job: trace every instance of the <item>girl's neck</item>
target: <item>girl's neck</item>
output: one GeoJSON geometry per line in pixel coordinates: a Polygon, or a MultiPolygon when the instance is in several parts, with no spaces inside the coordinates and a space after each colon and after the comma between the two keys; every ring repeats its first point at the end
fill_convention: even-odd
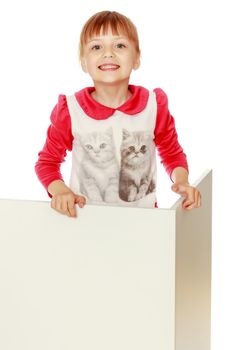
{"type": "Polygon", "coordinates": [[[112,85],[104,85],[96,83],[94,84],[95,88],[91,95],[92,95],[93,99],[100,103],[101,104],[111,108],[117,108],[122,105],[130,98],[132,94],[129,89],[128,86],[128,81],[126,84],[112,85]]]}

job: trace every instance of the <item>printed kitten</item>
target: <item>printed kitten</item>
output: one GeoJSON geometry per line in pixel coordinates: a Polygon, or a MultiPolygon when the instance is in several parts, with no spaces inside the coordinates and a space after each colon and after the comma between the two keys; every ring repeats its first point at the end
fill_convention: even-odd
{"type": "Polygon", "coordinates": [[[152,178],[151,159],[152,141],[150,137],[148,132],[144,131],[130,132],[123,128],[123,137],[121,147],[121,167],[120,172],[119,191],[119,195],[122,200],[129,202],[138,200],[143,197],[155,190],[155,184],[152,178]]]}
{"type": "Polygon", "coordinates": [[[80,189],[83,194],[87,196],[90,202],[105,202],[112,203],[119,200],[118,190],[119,182],[119,168],[115,152],[115,146],[113,138],[112,129],[110,128],[103,132],[96,132],[90,133],[80,136],[80,143],[84,151],[84,155],[81,166],[82,165],[80,177],[80,189]]]}

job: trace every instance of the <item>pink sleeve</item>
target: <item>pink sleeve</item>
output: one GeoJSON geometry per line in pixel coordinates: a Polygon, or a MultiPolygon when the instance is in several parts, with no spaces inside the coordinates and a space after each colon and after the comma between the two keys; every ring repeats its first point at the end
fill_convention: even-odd
{"type": "Polygon", "coordinates": [[[156,88],[154,91],[156,95],[157,105],[157,114],[155,132],[155,142],[157,149],[159,155],[161,159],[161,162],[165,168],[169,176],[171,177],[172,171],[177,167],[184,167],[188,172],[188,165],[186,156],[183,150],[178,141],[177,133],[175,127],[175,123],[174,119],[171,115],[168,108],[168,100],[166,95],[162,89],[156,88]]]}
{"type": "Polygon", "coordinates": [[[71,128],[71,121],[68,109],[66,98],[64,95],[59,95],[58,102],[54,108],[52,112],[50,117],[51,123],[47,131],[47,136],[46,141],[43,148],[39,153],[39,157],[36,163],[35,168],[36,173],[40,181],[46,190],[51,182],[58,179],[63,180],[60,170],[60,166],[62,162],[64,162],[67,150],[71,151],[73,138],[71,128]]]}

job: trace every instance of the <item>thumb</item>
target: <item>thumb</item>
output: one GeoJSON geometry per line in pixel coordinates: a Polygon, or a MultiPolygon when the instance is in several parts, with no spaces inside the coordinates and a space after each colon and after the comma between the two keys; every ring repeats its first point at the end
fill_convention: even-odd
{"type": "Polygon", "coordinates": [[[86,198],[84,196],[76,195],[75,196],[75,204],[77,204],[81,207],[83,207],[86,203],[86,198]]]}
{"type": "Polygon", "coordinates": [[[179,191],[178,190],[178,185],[177,184],[173,184],[171,187],[171,189],[175,192],[179,191]]]}
{"type": "Polygon", "coordinates": [[[183,196],[187,195],[186,187],[184,185],[178,184],[176,184],[176,183],[172,185],[171,188],[174,192],[178,194],[183,196]]]}

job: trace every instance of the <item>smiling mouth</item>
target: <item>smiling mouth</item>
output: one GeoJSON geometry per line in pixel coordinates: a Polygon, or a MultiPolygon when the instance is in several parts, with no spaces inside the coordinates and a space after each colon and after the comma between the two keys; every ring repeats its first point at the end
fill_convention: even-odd
{"type": "Polygon", "coordinates": [[[99,68],[99,69],[103,71],[114,71],[120,68],[120,67],[119,65],[111,64],[104,64],[97,67],[99,68]]]}

